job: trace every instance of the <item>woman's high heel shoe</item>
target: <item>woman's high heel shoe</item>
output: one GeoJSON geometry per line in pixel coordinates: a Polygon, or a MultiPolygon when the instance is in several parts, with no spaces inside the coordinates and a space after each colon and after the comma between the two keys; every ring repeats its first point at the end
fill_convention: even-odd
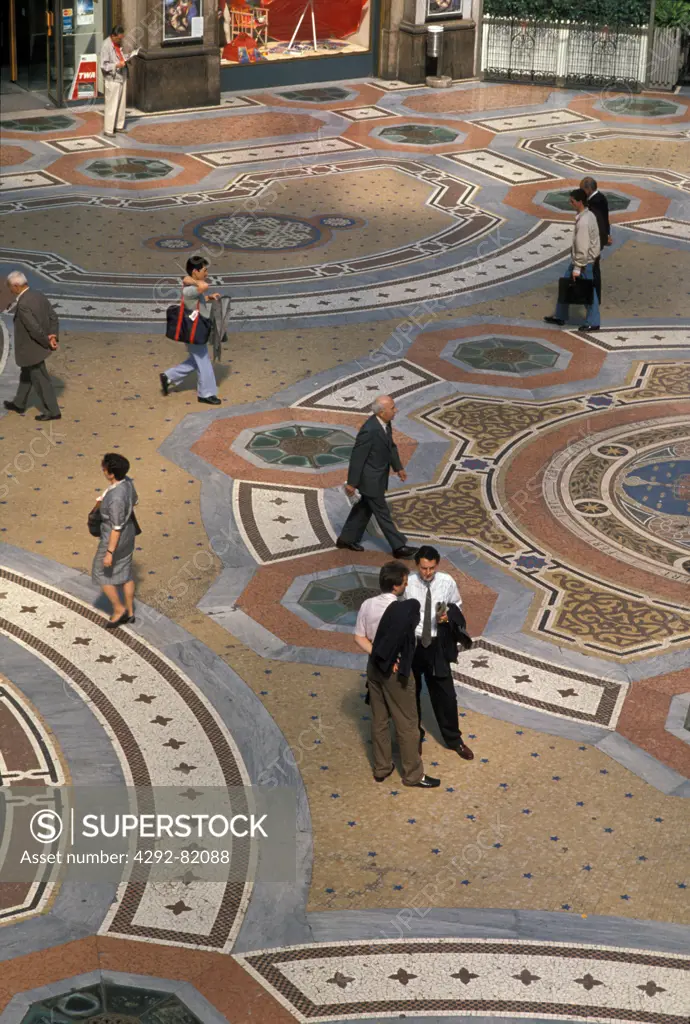
{"type": "Polygon", "coordinates": [[[131,620],[128,614],[125,610],[125,613],[118,619],[114,621],[110,620],[106,623],[106,628],[111,630],[127,624],[131,620]]]}

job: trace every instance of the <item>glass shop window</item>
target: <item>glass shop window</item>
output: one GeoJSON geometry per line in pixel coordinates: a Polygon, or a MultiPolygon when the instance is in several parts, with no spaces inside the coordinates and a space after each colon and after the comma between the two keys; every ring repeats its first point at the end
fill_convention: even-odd
{"type": "MultiPolygon", "coordinates": [[[[104,0],[69,0],[69,4],[59,8],[62,22],[62,69],[63,81],[62,94],[65,99],[86,99],[94,97],[92,88],[82,87],[77,81],[76,77],[82,57],[99,54],[103,41],[104,0]]],[[[54,79],[57,69],[53,67],[50,73],[54,79]]]]}
{"type": "Polygon", "coordinates": [[[221,24],[221,61],[225,64],[244,64],[343,55],[367,52],[372,48],[369,0],[218,0],[221,24]]]}

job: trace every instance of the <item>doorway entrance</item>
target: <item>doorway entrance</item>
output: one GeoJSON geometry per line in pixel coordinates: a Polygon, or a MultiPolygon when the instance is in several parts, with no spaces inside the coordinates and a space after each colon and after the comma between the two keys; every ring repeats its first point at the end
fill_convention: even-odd
{"type": "Polygon", "coordinates": [[[104,19],[106,0],[4,0],[7,4],[7,17],[2,20],[0,31],[1,82],[3,95],[27,91],[46,93],[55,105],[63,106],[72,98],[74,80],[82,56],[99,53],[103,40],[104,19]]]}

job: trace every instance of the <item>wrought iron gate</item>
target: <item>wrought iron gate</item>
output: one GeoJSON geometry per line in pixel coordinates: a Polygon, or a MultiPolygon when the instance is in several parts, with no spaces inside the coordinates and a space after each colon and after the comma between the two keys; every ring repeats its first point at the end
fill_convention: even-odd
{"type": "Polygon", "coordinates": [[[483,69],[487,79],[555,84],[557,76],[558,30],[556,26],[523,20],[519,21],[485,23],[485,59],[483,69]]]}
{"type": "Polygon", "coordinates": [[[647,31],[646,27],[610,26],[571,22],[544,22],[486,17],[483,22],[481,69],[485,78],[491,80],[509,80],[575,87],[587,87],[637,91],[645,81],[647,52],[647,31]]]}
{"type": "Polygon", "coordinates": [[[645,77],[646,30],[628,27],[624,28],[586,24],[573,24],[568,27],[568,36],[565,81],[566,86],[600,87],[638,90],[645,77]]]}

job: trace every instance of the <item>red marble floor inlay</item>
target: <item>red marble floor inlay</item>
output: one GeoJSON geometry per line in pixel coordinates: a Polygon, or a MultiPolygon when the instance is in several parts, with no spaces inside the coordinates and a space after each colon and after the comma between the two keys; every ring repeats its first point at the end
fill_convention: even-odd
{"type": "Polygon", "coordinates": [[[615,122],[627,125],[645,125],[649,127],[657,127],[664,124],[674,124],[688,121],[690,117],[690,105],[683,103],[684,97],[669,93],[650,93],[644,92],[633,97],[635,98],[663,100],[677,104],[681,104],[683,108],[677,114],[659,115],[652,117],[644,116],[639,113],[629,113],[609,111],[603,108],[602,99],[615,99],[626,94],[610,93],[602,96],[598,94],[590,95],[585,94],[574,97],[568,104],[569,109],[594,117],[605,122],[615,122]]]}
{"type": "MultiPolygon", "coordinates": [[[[313,627],[280,603],[296,576],[308,575],[341,566],[345,571],[353,565],[371,566],[378,569],[386,562],[392,559],[392,555],[380,551],[367,550],[356,554],[349,551],[329,551],[286,562],[261,566],[235,604],[285,643],[301,646],[325,648],[357,654],[352,634],[321,630],[313,627]]],[[[445,559],[440,567],[455,578],[459,588],[470,635],[479,636],[485,627],[497,598],[495,592],[459,570],[445,559]]]]}
{"type": "Polygon", "coordinates": [[[455,152],[466,149],[485,149],[495,136],[493,132],[463,121],[443,120],[438,118],[432,119],[413,114],[403,117],[392,117],[382,121],[356,122],[352,124],[342,133],[342,137],[358,143],[371,149],[426,153],[440,153],[455,152]],[[376,135],[376,129],[406,125],[423,124],[430,127],[436,126],[443,127],[459,134],[455,141],[426,145],[408,144],[376,135]]]}
{"type": "Polygon", "coordinates": [[[31,158],[33,154],[29,151],[20,146],[10,145],[0,147],[0,167],[19,166],[31,158]]]}
{"type": "MultiPolygon", "coordinates": [[[[537,201],[536,197],[539,193],[568,191],[578,187],[584,174],[576,178],[565,178],[548,182],[528,183],[511,187],[503,200],[507,205],[533,216],[538,215],[551,220],[573,221],[572,211],[560,211],[537,201]]],[[[610,221],[612,225],[645,218],[664,217],[670,204],[669,199],[650,190],[628,181],[612,181],[608,179],[602,186],[603,191],[619,192],[640,201],[637,208],[610,212],[610,221]]]]}
{"type": "Polygon", "coordinates": [[[677,694],[684,693],[690,689],[690,672],[684,668],[675,672],[632,682],[619,716],[616,731],[673,769],[686,776],[690,774],[690,745],[667,731],[665,725],[672,697],[677,694]]]}
{"type": "Polygon", "coordinates": [[[596,377],[602,367],[606,353],[562,331],[488,323],[469,326],[420,332],[407,354],[407,359],[448,380],[493,386],[517,388],[526,390],[579,380],[587,380],[596,377]],[[563,370],[547,369],[542,373],[525,376],[471,372],[440,356],[450,342],[457,340],[458,344],[465,338],[493,337],[521,337],[538,342],[543,339],[572,354],[569,365],[563,370]]]}
{"type": "Polygon", "coordinates": [[[553,91],[552,87],[513,84],[425,93],[412,96],[403,101],[406,108],[425,114],[478,113],[515,107],[522,107],[545,104],[553,91]]]}
{"type": "MultiPolygon", "coordinates": [[[[232,444],[241,432],[248,429],[259,432],[279,423],[322,423],[357,431],[367,417],[363,415],[360,419],[351,415],[301,408],[297,409],[279,409],[246,415],[215,420],[201,437],[192,447],[192,451],[227,474],[230,478],[261,482],[326,488],[344,484],[347,476],[347,464],[317,473],[301,472],[297,470],[288,470],[266,464],[260,468],[231,449],[232,444]]],[[[407,465],[417,446],[415,441],[406,436],[394,427],[394,436],[401,455],[403,465],[407,465]]]]}
{"type": "Polygon", "coordinates": [[[199,117],[195,119],[193,132],[189,138],[188,122],[183,123],[169,120],[159,123],[138,125],[129,132],[132,138],[142,143],[178,147],[192,144],[196,146],[225,142],[244,142],[250,144],[260,138],[272,138],[296,134],[318,134],[324,127],[323,119],[305,114],[294,114],[283,112],[263,112],[261,113],[237,114],[229,113],[215,117],[199,117]]]}
{"type": "Polygon", "coordinates": [[[130,190],[169,189],[175,192],[179,187],[197,184],[211,173],[211,168],[184,154],[176,152],[168,154],[132,149],[110,149],[88,153],[81,152],[63,156],[50,166],[50,172],[71,184],[86,186],[98,189],[123,189],[130,190]],[[135,159],[161,160],[172,165],[173,169],[166,176],[147,179],[129,180],[109,177],[103,178],[83,173],[83,169],[95,161],[128,158],[135,159]]]}

